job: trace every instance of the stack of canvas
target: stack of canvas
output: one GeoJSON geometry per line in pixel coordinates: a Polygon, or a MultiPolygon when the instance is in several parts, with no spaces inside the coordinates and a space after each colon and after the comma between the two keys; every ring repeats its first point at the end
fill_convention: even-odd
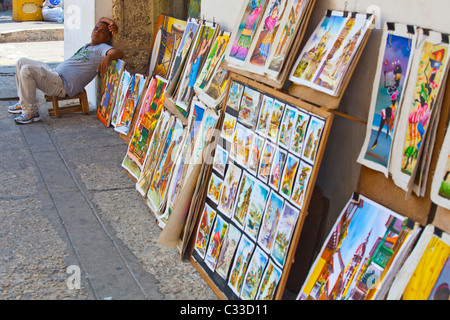
{"type": "Polygon", "coordinates": [[[356,199],[350,199],[324,243],[296,299],[319,300],[372,300],[384,299],[394,277],[402,265],[407,255],[417,239],[421,228],[409,220],[363,196],[356,199]]]}
{"type": "Polygon", "coordinates": [[[442,146],[440,151],[440,155],[438,160],[437,167],[434,174],[431,192],[431,200],[436,204],[440,206],[450,210],[450,183],[449,179],[450,165],[450,131],[447,125],[447,130],[445,138],[442,146]]]}
{"type": "Polygon", "coordinates": [[[424,196],[428,179],[430,162],[435,140],[435,136],[440,116],[443,96],[448,71],[449,51],[448,39],[440,33],[415,27],[399,24],[387,23],[384,29],[384,35],[378,63],[378,69],[373,92],[366,138],[358,160],[362,164],[373,169],[384,173],[387,178],[390,173],[395,184],[407,192],[407,196],[413,191],[419,196],[424,196]]]}
{"type": "Polygon", "coordinates": [[[416,246],[396,276],[393,282],[387,298],[389,300],[396,300],[400,299],[407,300],[450,300],[450,294],[449,286],[450,282],[450,236],[429,224],[424,230],[416,246]]]}
{"type": "Polygon", "coordinates": [[[277,80],[284,70],[286,60],[289,55],[293,54],[291,49],[293,45],[299,30],[305,22],[305,14],[308,11],[312,1],[306,0],[250,0],[245,1],[238,16],[240,20],[236,23],[236,27],[232,34],[231,45],[228,49],[226,56],[226,61],[232,66],[251,72],[269,77],[277,80]]]}
{"type": "Polygon", "coordinates": [[[160,14],[157,21],[151,53],[149,65],[149,70],[148,74],[152,76],[158,76],[164,79],[169,80],[170,72],[176,60],[176,54],[180,46],[182,36],[186,29],[186,21],[174,18],[166,15],[160,14]]]}
{"type": "Polygon", "coordinates": [[[149,82],[137,113],[136,114],[136,120],[134,124],[133,133],[130,140],[127,153],[123,161],[122,165],[135,179],[139,179],[147,156],[147,151],[154,132],[163,111],[164,94],[167,83],[167,81],[157,76],[149,82]]]}
{"type": "Polygon", "coordinates": [[[336,11],[328,11],[301,52],[290,74],[289,80],[296,84],[309,87],[332,96],[339,96],[354,64],[354,60],[362,46],[361,45],[369,34],[368,31],[372,26],[374,22],[374,16],[370,15],[355,13],[336,11]]]}
{"type": "MultiPolygon", "coordinates": [[[[220,31],[220,26],[214,23],[204,21],[200,22],[192,18],[188,23],[186,31],[183,36],[179,52],[177,52],[177,62],[174,66],[174,70],[171,71],[171,79],[167,93],[167,97],[186,117],[189,113],[189,106],[195,94],[194,86],[199,80],[198,85],[202,85],[203,81],[206,77],[210,66],[214,72],[220,60],[220,55],[224,47],[218,47],[220,43],[215,41],[220,33],[219,39],[226,42],[223,44],[226,46],[228,39],[223,38],[223,34],[220,31]],[[216,50],[211,56],[210,53],[214,47],[216,50]],[[213,57],[217,51],[219,57],[213,57]]],[[[208,77],[212,76],[211,73],[208,77]]]]}

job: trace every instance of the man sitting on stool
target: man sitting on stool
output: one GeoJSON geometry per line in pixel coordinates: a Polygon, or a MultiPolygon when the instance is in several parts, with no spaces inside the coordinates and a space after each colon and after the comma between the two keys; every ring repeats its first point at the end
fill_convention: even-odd
{"type": "Polygon", "coordinates": [[[102,75],[106,73],[110,61],[123,58],[123,52],[114,48],[108,44],[112,38],[112,36],[118,32],[118,28],[113,20],[106,18],[100,18],[92,32],[91,37],[91,42],[82,47],[70,58],[61,63],[54,69],[50,68],[46,63],[25,58],[19,59],[16,65],[16,80],[19,102],[7,108],[10,113],[22,113],[15,120],[17,123],[24,124],[40,121],[39,110],[37,106],[36,89],[43,91],[47,95],[61,97],[72,97],[78,94],[94,79],[98,72],[102,75]]]}

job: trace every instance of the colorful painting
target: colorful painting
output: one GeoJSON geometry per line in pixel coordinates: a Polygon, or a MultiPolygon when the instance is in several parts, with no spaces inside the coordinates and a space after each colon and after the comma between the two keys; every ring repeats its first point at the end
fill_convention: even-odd
{"type": "Polygon", "coordinates": [[[266,4],[266,0],[248,0],[247,4],[241,16],[239,24],[233,32],[233,37],[230,48],[227,52],[226,60],[237,65],[243,65],[249,53],[249,50],[259,23],[264,12],[264,8],[266,4]]]}
{"type": "Polygon", "coordinates": [[[223,138],[231,142],[233,140],[236,128],[237,118],[233,116],[228,113],[225,113],[222,129],[222,133],[221,134],[223,138]]]}
{"type": "Polygon", "coordinates": [[[284,165],[287,157],[287,152],[285,151],[281,148],[277,147],[275,154],[272,161],[270,174],[268,178],[268,184],[273,188],[278,191],[282,175],[284,169],[284,165]]]}
{"type": "MultiPolygon", "coordinates": [[[[214,133],[215,128],[218,116],[214,111],[210,109],[206,109],[203,118],[200,129],[196,138],[195,143],[192,154],[192,159],[191,164],[199,164],[203,159],[203,151],[207,143],[214,133]]],[[[198,102],[192,105],[199,105],[200,103],[198,102]]],[[[203,104],[202,108],[206,108],[203,104]]]]}
{"type": "Polygon", "coordinates": [[[185,131],[180,120],[177,118],[173,125],[170,129],[167,136],[166,141],[161,154],[161,157],[156,168],[154,175],[147,194],[148,202],[154,208],[155,212],[159,211],[163,203],[165,203],[165,197],[167,193],[167,188],[175,165],[179,154],[180,147],[181,147],[185,137],[185,131]]]}
{"type": "Polygon", "coordinates": [[[260,104],[262,94],[258,91],[249,87],[245,87],[240,104],[239,109],[239,121],[253,129],[255,127],[258,115],[260,104]]]}
{"type": "Polygon", "coordinates": [[[205,262],[208,267],[213,271],[214,271],[217,263],[219,254],[222,248],[224,238],[228,230],[229,225],[219,214],[216,219],[212,232],[209,238],[209,243],[206,254],[205,258],[205,262]]]}
{"type": "Polygon", "coordinates": [[[172,213],[181,191],[185,176],[185,168],[187,163],[189,163],[190,153],[190,147],[191,149],[190,141],[186,138],[180,154],[175,168],[173,174],[169,187],[167,197],[167,203],[166,207],[165,212],[160,218],[161,223],[163,229],[168,221],[172,213]]]}
{"type": "Polygon", "coordinates": [[[304,148],[302,154],[302,159],[311,163],[314,164],[317,154],[320,143],[321,137],[323,132],[324,122],[323,120],[315,117],[312,117],[309,124],[306,134],[304,143],[304,148]]]}
{"type": "Polygon", "coordinates": [[[247,170],[250,172],[255,176],[257,176],[258,168],[261,155],[264,145],[265,141],[264,138],[260,137],[259,135],[255,134],[253,141],[253,143],[250,150],[250,153],[247,165],[247,170]]]}
{"type": "Polygon", "coordinates": [[[223,177],[225,173],[226,166],[228,162],[228,155],[229,155],[228,151],[223,148],[219,145],[216,148],[215,154],[213,162],[213,169],[217,172],[223,177]]]}
{"type": "Polygon", "coordinates": [[[233,80],[230,85],[230,87],[227,102],[227,107],[228,107],[237,111],[239,110],[240,105],[243,92],[245,86],[238,82],[233,80]]]}
{"type": "Polygon", "coordinates": [[[222,179],[216,175],[217,174],[212,173],[209,184],[208,188],[207,197],[212,201],[217,204],[218,204],[220,193],[222,189],[223,183],[223,179],[222,179]]]}
{"type": "Polygon", "coordinates": [[[200,19],[201,11],[201,0],[190,0],[189,4],[188,13],[188,17],[197,18],[195,19],[200,19]]]}
{"type": "Polygon", "coordinates": [[[163,110],[164,94],[167,83],[164,79],[155,76],[150,82],[147,88],[146,94],[144,95],[140,111],[134,128],[134,132],[128,148],[128,156],[142,169],[150,142],[154,131],[163,110]]]}
{"type": "Polygon", "coordinates": [[[343,16],[343,12],[339,12],[333,11],[330,15],[326,15],[322,20],[303,49],[299,56],[297,61],[294,65],[289,78],[292,82],[299,84],[305,83],[308,84],[312,83],[318,70],[319,70],[326,58],[328,53],[332,50],[332,46],[335,42],[349,18],[343,16]]]}
{"type": "Polygon", "coordinates": [[[322,300],[372,300],[380,287],[389,268],[394,264],[395,257],[400,256],[403,248],[409,249],[407,245],[410,232],[405,226],[405,218],[360,195],[359,201],[349,201],[336,222],[325,242],[309,273],[297,298],[301,299],[322,300]]]}
{"type": "Polygon", "coordinates": [[[296,155],[296,156],[300,157],[302,153],[304,144],[304,140],[310,119],[310,115],[300,110],[299,110],[297,114],[297,118],[295,122],[295,126],[294,126],[292,139],[290,143],[289,151],[296,155]]]}
{"type": "Polygon", "coordinates": [[[244,228],[245,232],[249,235],[252,240],[256,241],[258,234],[260,228],[261,222],[268,198],[270,192],[270,188],[260,182],[257,182],[251,197],[249,210],[245,219],[245,223],[244,228]]]}
{"type": "MultiPolygon", "coordinates": [[[[441,300],[446,301],[450,300],[449,280],[450,278],[450,257],[447,252],[447,257],[439,275],[434,285],[428,298],[428,300],[441,300]]],[[[447,242],[446,247],[447,251],[450,247],[447,242]]],[[[441,255],[443,250],[441,248],[441,255]]],[[[442,263],[443,259],[439,262],[442,263]]],[[[429,269],[433,269],[432,267],[429,269]]]]}
{"type": "Polygon", "coordinates": [[[107,73],[105,77],[105,81],[104,86],[102,90],[101,99],[100,103],[97,109],[97,118],[107,127],[109,127],[111,123],[111,117],[115,106],[117,93],[119,88],[119,84],[124,69],[125,63],[123,60],[117,59],[116,60],[112,60],[109,64],[107,73]]]}
{"type": "Polygon", "coordinates": [[[413,301],[436,300],[444,300],[448,301],[450,297],[449,282],[450,284],[450,236],[444,232],[437,234],[434,225],[427,225],[423,231],[417,243],[400,270],[398,271],[389,291],[388,298],[392,300],[408,300],[413,301]]]}
{"type": "Polygon", "coordinates": [[[198,21],[194,19],[189,19],[186,25],[181,39],[177,50],[175,56],[174,62],[172,63],[168,77],[168,81],[170,84],[173,80],[178,79],[187,56],[191,48],[193,42],[196,37],[197,31],[199,27],[198,21]]]}
{"type": "Polygon", "coordinates": [[[286,108],[281,125],[279,135],[279,144],[280,146],[285,148],[286,150],[289,149],[290,144],[295,127],[294,126],[297,119],[297,112],[295,108],[291,106],[287,105],[286,104],[286,108]]]}
{"type": "Polygon", "coordinates": [[[272,112],[269,123],[268,134],[268,138],[272,140],[274,143],[278,143],[278,135],[283,114],[285,107],[285,103],[282,102],[278,100],[275,100],[274,103],[272,112]]]}
{"type": "MultiPolygon", "coordinates": [[[[162,148],[166,137],[169,124],[171,117],[168,112],[164,111],[161,115],[158,122],[153,135],[150,141],[149,147],[147,151],[147,155],[145,159],[144,164],[140,173],[139,177],[137,177],[136,189],[144,198],[147,194],[148,189],[150,185],[152,176],[162,148]]],[[[130,158],[126,156],[129,160],[129,162],[135,164],[130,158]]],[[[130,165],[125,165],[125,168],[130,168],[130,165]]]]}
{"type": "Polygon", "coordinates": [[[279,267],[275,265],[271,259],[269,259],[268,263],[263,275],[258,293],[257,300],[273,300],[275,295],[278,284],[281,277],[282,271],[279,267]]]}
{"type": "MultiPolygon", "coordinates": [[[[415,47],[412,35],[406,35],[405,32],[401,33],[402,25],[396,24],[396,31],[390,31],[386,28],[384,29],[383,42],[378,63],[377,77],[374,86],[374,93],[372,97],[371,107],[365,143],[357,161],[373,169],[387,174],[390,160],[393,138],[395,134],[404,92],[415,47]]],[[[403,26],[405,30],[407,26],[403,26]]]]}
{"type": "Polygon", "coordinates": [[[261,158],[259,166],[258,174],[258,178],[267,183],[270,173],[271,164],[276,151],[276,145],[267,140],[266,141],[264,147],[262,150],[261,158]]]}
{"type": "Polygon", "coordinates": [[[268,260],[268,256],[258,247],[256,247],[253,254],[247,269],[242,288],[241,299],[246,300],[254,300],[258,292],[259,285],[261,278],[262,280],[264,270],[266,266],[268,260]]]}
{"type": "Polygon", "coordinates": [[[265,252],[269,254],[274,246],[275,240],[275,236],[282,212],[283,213],[284,199],[272,190],[268,199],[267,205],[265,209],[260,230],[258,237],[258,243],[265,252]]]}
{"type": "Polygon", "coordinates": [[[280,188],[279,190],[281,195],[286,198],[289,199],[291,198],[295,179],[296,174],[299,167],[300,161],[299,159],[294,156],[290,154],[288,154],[282,177],[281,179],[280,188]]]}
{"type": "Polygon", "coordinates": [[[430,196],[432,201],[436,204],[442,207],[450,210],[450,180],[449,176],[450,170],[450,133],[449,126],[447,126],[447,131],[441,149],[433,179],[432,183],[431,192],[430,196]]]}
{"type": "Polygon", "coordinates": [[[123,102],[124,101],[128,91],[132,78],[132,74],[130,73],[126,70],[124,70],[120,79],[118,86],[118,90],[114,108],[111,115],[111,123],[115,128],[117,120],[117,119],[122,110],[123,102]]]}
{"type": "Polygon", "coordinates": [[[187,111],[193,96],[194,96],[194,86],[198,76],[202,69],[215,36],[216,29],[216,25],[211,23],[206,22],[200,26],[197,36],[188,58],[187,57],[185,68],[179,82],[178,95],[177,93],[176,105],[182,109],[187,111]]]}
{"type": "Polygon", "coordinates": [[[230,163],[228,167],[226,175],[224,179],[224,182],[220,196],[219,203],[219,210],[225,215],[230,218],[233,212],[233,210],[239,183],[241,176],[242,170],[237,166],[232,163],[230,163]]]}
{"type": "Polygon", "coordinates": [[[237,196],[237,200],[235,208],[233,217],[232,218],[237,225],[243,229],[245,221],[245,219],[250,207],[250,203],[252,192],[255,186],[255,181],[253,177],[244,171],[239,187],[237,196]]]}
{"type": "Polygon", "coordinates": [[[268,130],[273,109],[274,105],[273,106],[274,100],[274,99],[266,95],[263,95],[260,111],[257,124],[256,131],[263,136],[266,137],[268,136],[268,130]]]}
{"type": "Polygon", "coordinates": [[[204,259],[210,235],[216,215],[216,211],[211,208],[206,203],[204,209],[201,215],[200,222],[198,226],[195,245],[195,249],[198,254],[204,259]]]}
{"type": "Polygon", "coordinates": [[[298,169],[297,175],[295,179],[291,199],[292,201],[300,210],[303,206],[303,204],[307,190],[310,178],[312,173],[313,167],[302,160],[298,169]]]}
{"type": "Polygon", "coordinates": [[[216,39],[203,66],[203,68],[197,78],[194,88],[199,91],[203,91],[207,85],[210,81],[212,77],[223,57],[229,41],[230,34],[222,31],[216,38],[216,39]]]}
{"type": "Polygon", "coordinates": [[[115,132],[116,131],[122,134],[127,135],[130,128],[131,124],[135,111],[145,87],[146,81],[146,77],[140,74],[133,74],[131,80],[130,85],[127,92],[122,106],[121,111],[118,116],[115,128],[115,132]]]}
{"type": "Polygon", "coordinates": [[[266,73],[274,77],[276,77],[283,67],[286,56],[289,52],[302,21],[303,16],[309,0],[295,0],[291,2],[291,6],[288,5],[289,15],[282,21],[280,28],[281,32],[278,37],[274,41],[277,45],[276,49],[269,56],[268,61],[266,64],[266,73]]]}
{"type": "Polygon", "coordinates": [[[187,22],[184,20],[177,19],[173,17],[162,14],[160,14],[157,21],[151,59],[149,69],[149,74],[155,76],[160,76],[161,78],[168,79],[171,66],[175,59],[176,54],[185,30],[187,22]]]}
{"type": "Polygon", "coordinates": [[[246,168],[249,158],[250,152],[254,137],[254,132],[246,127],[238,123],[236,128],[232,142],[230,153],[230,157],[236,161],[236,162],[246,168]]]}
{"type": "Polygon", "coordinates": [[[233,224],[229,224],[228,231],[223,239],[222,248],[220,251],[217,261],[215,272],[224,280],[226,280],[228,276],[228,272],[232,263],[234,255],[238,246],[241,237],[241,233],[238,228],[236,228],[233,224]]]}
{"type": "Polygon", "coordinates": [[[359,49],[361,43],[364,38],[367,31],[372,25],[372,23],[374,16],[369,17],[365,14],[356,14],[356,16],[352,16],[346,21],[345,25],[340,34],[334,43],[332,48],[328,53],[322,65],[316,74],[313,81],[314,87],[319,89],[322,91],[331,95],[337,95],[340,91],[341,86],[353,61],[355,56],[359,49]]]}
{"type": "Polygon", "coordinates": [[[417,156],[422,145],[423,138],[427,131],[436,102],[439,93],[447,70],[447,64],[449,52],[449,46],[444,44],[435,44],[425,41],[422,49],[418,72],[415,76],[415,85],[412,99],[410,105],[404,105],[409,114],[408,119],[408,125],[406,131],[406,135],[403,147],[403,154],[401,166],[401,170],[404,174],[411,175],[416,167],[417,160],[417,156]]]}
{"type": "Polygon", "coordinates": [[[271,249],[271,255],[276,262],[282,267],[284,267],[287,255],[288,250],[290,245],[292,236],[297,222],[299,214],[299,210],[291,205],[289,202],[285,202],[285,205],[281,214],[277,227],[274,238],[274,243],[271,249]]]}
{"type": "Polygon", "coordinates": [[[256,34],[255,41],[251,48],[251,52],[249,56],[249,62],[251,66],[262,69],[259,73],[262,73],[266,64],[269,55],[272,49],[277,32],[280,26],[280,22],[283,18],[288,0],[269,0],[267,6],[266,10],[262,18],[262,22],[259,27],[256,34]]]}
{"type": "Polygon", "coordinates": [[[361,42],[365,37],[373,22],[374,16],[364,14],[346,15],[342,12],[333,11],[325,16],[302,51],[291,72],[289,79],[296,84],[305,85],[317,90],[333,96],[339,96],[341,89],[341,85],[346,77],[354,57],[359,50],[361,42]]]}
{"type": "MultiPolygon", "coordinates": [[[[200,99],[206,100],[206,104],[212,108],[215,108],[220,105],[220,102],[224,99],[230,75],[229,70],[221,63],[216,70],[213,75],[211,80],[205,89],[204,92],[199,95],[200,99]]],[[[223,57],[221,61],[223,63],[223,57]]]]}
{"type": "Polygon", "coordinates": [[[230,272],[228,283],[228,285],[237,296],[239,296],[244,282],[244,279],[251,256],[255,246],[245,235],[242,235],[236,252],[230,272]]]}

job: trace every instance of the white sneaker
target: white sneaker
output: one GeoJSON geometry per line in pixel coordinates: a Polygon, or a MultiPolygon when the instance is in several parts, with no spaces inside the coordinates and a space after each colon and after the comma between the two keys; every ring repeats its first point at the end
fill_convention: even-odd
{"type": "Polygon", "coordinates": [[[34,122],[41,121],[39,112],[36,113],[32,115],[21,114],[21,115],[15,118],[15,120],[17,123],[24,124],[28,124],[34,122]]]}
{"type": "Polygon", "coordinates": [[[14,105],[10,106],[7,107],[8,112],[15,114],[21,113],[22,112],[22,108],[19,102],[14,105]]]}

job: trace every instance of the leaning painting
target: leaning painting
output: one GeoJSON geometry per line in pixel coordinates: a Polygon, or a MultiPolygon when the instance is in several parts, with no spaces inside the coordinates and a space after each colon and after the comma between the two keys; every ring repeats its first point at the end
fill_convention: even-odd
{"type": "Polygon", "coordinates": [[[407,219],[359,194],[359,199],[350,199],[338,218],[327,238],[302,287],[297,299],[304,300],[373,300],[385,297],[381,294],[383,287],[389,286],[389,274],[399,267],[403,261],[399,261],[408,249],[420,228],[416,225],[410,230],[407,219]]]}
{"type": "Polygon", "coordinates": [[[109,127],[111,123],[112,113],[114,109],[117,98],[117,93],[119,85],[120,80],[125,66],[125,62],[119,59],[110,62],[106,76],[104,86],[102,90],[102,97],[99,105],[97,109],[97,117],[105,126],[109,127]]]}

